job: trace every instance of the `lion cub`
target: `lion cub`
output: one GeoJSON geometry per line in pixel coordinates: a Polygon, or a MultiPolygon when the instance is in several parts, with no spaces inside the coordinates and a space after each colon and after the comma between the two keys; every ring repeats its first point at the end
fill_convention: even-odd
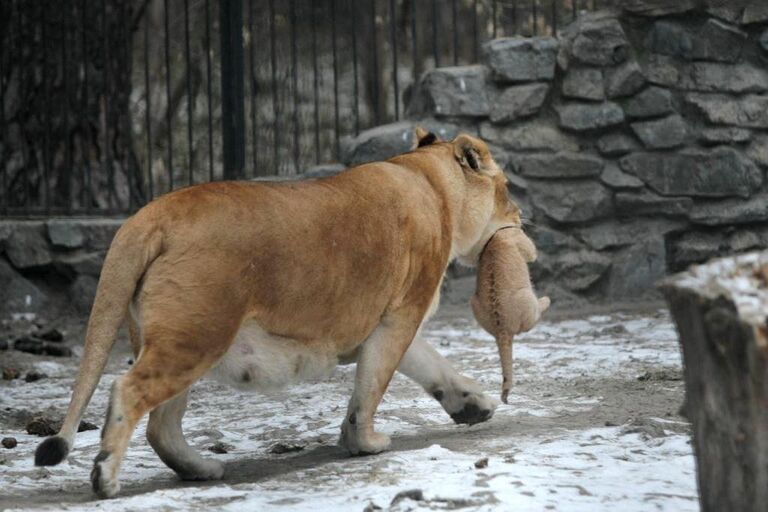
{"type": "Polygon", "coordinates": [[[498,230],[489,241],[481,254],[477,276],[476,292],[470,301],[475,317],[484,330],[495,336],[501,361],[503,380],[501,398],[505,404],[512,384],[512,340],[514,335],[530,330],[538,321],[541,315],[550,305],[549,297],[537,298],[531,284],[527,263],[535,260],[537,256],[535,246],[519,227],[511,227],[498,230]]]}

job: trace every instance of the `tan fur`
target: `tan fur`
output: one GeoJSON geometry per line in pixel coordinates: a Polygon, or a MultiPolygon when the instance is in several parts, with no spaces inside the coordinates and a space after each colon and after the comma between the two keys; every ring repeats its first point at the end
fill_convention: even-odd
{"type": "MultiPolygon", "coordinates": [[[[136,423],[152,410],[148,434],[159,456],[185,478],[221,478],[223,466],[202,459],[182,440],[180,426],[189,386],[216,367],[229,380],[257,376],[259,368],[280,372],[321,373],[322,368],[307,364],[306,357],[357,361],[355,387],[342,430],[342,444],[353,453],[375,453],[388,447],[389,438],[373,431],[373,416],[387,386],[431,307],[436,304],[439,285],[449,260],[458,257],[471,263],[496,229],[519,222],[519,210],[507,199],[506,180],[483,142],[465,134],[450,142],[439,141],[387,161],[363,165],[322,180],[280,183],[219,182],[190,187],[165,195],[139,210],[118,232],[106,258],[88,328],[84,355],[61,436],[70,447],[76,426],[99,379],[118,328],[129,311],[132,344],[139,356],[131,369],[114,383],[102,446],[91,477],[95,491],[103,497],[117,493],[119,467],[136,423]],[[231,362],[246,351],[259,351],[251,366],[231,362]]],[[[407,361],[428,361],[435,369],[436,381],[426,376],[419,382],[426,388],[458,389],[465,384],[432,353],[423,348],[407,361]]],[[[484,419],[492,408],[482,404],[484,419]]]]}
{"type": "Polygon", "coordinates": [[[507,397],[512,384],[512,340],[515,335],[529,330],[537,323],[541,315],[550,305],[549,297],[536,298],[531,283],[527,263],[536,260],[536,249],[531,240],[518,227],[499,230],[489,241],[481,256],[477,277],[476,291],[471,301],[472,309],[477,320],[484,329],[496,338],[502,367],[502,401],[507,404],[507,397]]]}

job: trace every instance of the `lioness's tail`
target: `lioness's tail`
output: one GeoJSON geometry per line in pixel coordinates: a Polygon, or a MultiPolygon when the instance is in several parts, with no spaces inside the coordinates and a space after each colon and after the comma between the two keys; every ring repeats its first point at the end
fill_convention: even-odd
{"type": "Polygon", "coordinates": [[[146,228],[138,222],[131,222],[135,217],[123,225],[115,236],[104,262],[88,324],[84,349],[71,400],[64,422],[58,434],[44,440],[38,447],[35,454],[35,466],[57,465],[66,457],[70,450],[83,413],[99,381],[116,338],[117,332],[125,317],[138,283],[148,266],[161,252],[162,241],[160,231],[146,228]]]}

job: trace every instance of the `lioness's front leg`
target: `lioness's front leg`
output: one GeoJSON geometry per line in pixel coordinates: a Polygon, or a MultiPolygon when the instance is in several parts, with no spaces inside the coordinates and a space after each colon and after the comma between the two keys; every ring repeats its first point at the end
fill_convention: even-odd
{"type": "Polygon", "coordinates": [[[499,402],[485,395],[478,383],[458,373],[445,358],[420,336],[416,336],[400,363],[398,370],[419,384],[431,395],[436,399],[456,423],[463,423],[472,424],[482,422],[491,418],[499,402]]]}
{"type": "Polygon", "coordinates": [[[388,314],[360,347],[357,363],[354,391],[349,403],[347,414],[343,423],[339,444],[347,448],[352,455],[373,454],[386,450],[390,444],[389,436],[373,431],[373,417],[394,372],[416,333],[421,319],[410,315],[388,314]]]}

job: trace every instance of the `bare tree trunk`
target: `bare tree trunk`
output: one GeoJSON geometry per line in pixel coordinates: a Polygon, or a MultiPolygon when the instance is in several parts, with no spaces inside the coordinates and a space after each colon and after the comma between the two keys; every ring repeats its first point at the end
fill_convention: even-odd
{"type": "Polygon", "coordinates": [[[692,425],[702,511],[764,511],[768,503],[768,252],[711,263],[670,279],[662,287],[679,332],[684,360],[687,399],[686,411],[692,425]]]}
{"type": "Polygon", "coordinates": [[[127,209],[143,202],[143,192],[137,163],[132,150],[129,104],[131,88],[131,37],[134,2],[112,0],[96,3],[79,0],[5,0],[0,5],[0,37],[2,41],[2,67],[0,74],[3,105],[0,169],[4,182],[0,182],[0,205],[12,208],[30,206],[38,212],[101,209],[127,209]]]}

